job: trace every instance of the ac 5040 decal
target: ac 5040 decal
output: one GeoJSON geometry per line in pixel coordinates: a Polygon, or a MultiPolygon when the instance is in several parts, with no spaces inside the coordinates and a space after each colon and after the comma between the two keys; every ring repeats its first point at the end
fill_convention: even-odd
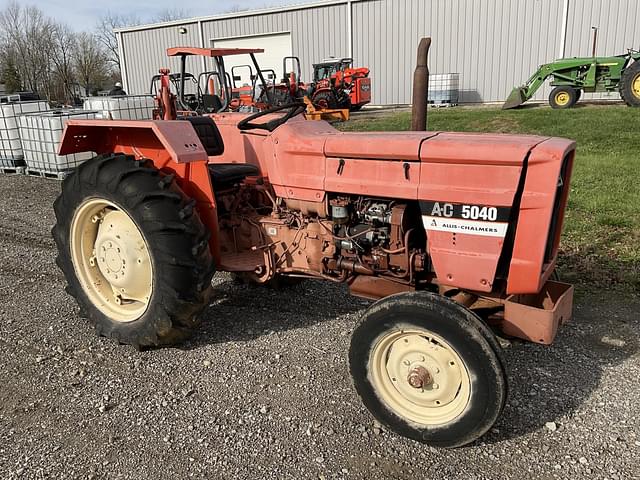
{"type": "Polygon", "coordinates": [[[502,207],[471,204],[461,204],[448,202],[426,201],[420,201],[424,227],[428,231],[435,231],[497,237],[505,237],[510,213],[510,207],[502,207]]]}

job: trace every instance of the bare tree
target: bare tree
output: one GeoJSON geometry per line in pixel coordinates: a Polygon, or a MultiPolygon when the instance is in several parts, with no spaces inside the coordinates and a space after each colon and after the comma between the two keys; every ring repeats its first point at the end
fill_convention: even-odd
{"type": "Polygon", "coordinates": [[[223,11],[226,13],[236,13],[249,10],[249,7],[242,7],[237,4],[235,4],[223,11]]]}
{"type": "Polygon", "coordinates": [[[173,8],[175,9],[165,9],[160,12],[151,18],[153,22],[165,22],[185,19],[194,16],[187,11],[182,9],[173,8]]]}
{"type": "Polygon", "coordinates": [[[90,95],[101,86],[107,78],[108,74],[107,64],[105,52],[100,48],[93,35],[85,32],[82,32],[77,35],[73,56],[74,70],[79,83],[84,89],[86,95],[90,95]]]}
{"type": "Polygon", "coordinates": [[[76,36],[67,25],[61,24],[57,24],[54,28],[52,37],[53,41],[51,52],[51,61],[56,91],[53,97],[72,104],[75,91],[74,86],[75,81],[73,56],[76,50],[76,36]]]}
{"type": "Polygon", "coordinates": [[[140,24],[140,19],[136,16],[127,16],[110,13],[107,13],[100,18],[95,31],[95,39],[105,51],[107,60],[111,69],[116,71],[120,76],[121,68],[117,36],[114,30],[118,28],[140,24]]]}
{"type": "Polygon", "coordinates": [[[0,40],[5,48],[15,56],[13,60],[24,87],[33,91],[43,91],[48,94],[47,90],[49,78],[50,51],[48,47],[52,42],[52,36],[54,29],[54,24],[37,7],[23,7],[14,1],[8,4],[5,10],[0,13],[0,40]]]}

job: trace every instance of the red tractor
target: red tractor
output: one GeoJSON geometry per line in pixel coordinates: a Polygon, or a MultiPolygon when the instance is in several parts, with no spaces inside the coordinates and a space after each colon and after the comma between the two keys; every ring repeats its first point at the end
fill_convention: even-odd
{"type": "MultiPolygon", "coordinates": [[[[308,106],[304,114],[306,119],[311,120],[344,121],[349,120],[349,108],[328,108],[326,102],[322,103],[323,96],[319,95],[320,102],[316,103],[310,98],[315,98],[314,85],[301,82],[301,71],[299,58],[293,56],[283,57],[283,74],[280,82],[275,83],[276,73],[273,69],[261,70],[254,58],[254,62],[258,75],[255,75],[251,65],[233,66],[231,78],[233,87],[231,91],[232,99],[228,108],[233,111],[260,111],[286,104],[298,102],[303,102],[308,106]],[[251,84],[238,85],[242,80],[242,76],[237,74],[241,68],[248,71],[251,84]]],[[[214,78],[219,80],[219,75],[214,78]]]]}
{"type": "Polygon", "coordinates": [[[371,101],[371,80],[369,76],[370,71],[367,67],[352,68],[353,59],[349,58],[336,59],[332,58],[313,65],[314,72],[313,79],[315,86],[312,101],[323,108],[348,108],[353,111],[358,110],[371,101]]]}
{"type": "MultiPolygon", "coordinates": [[[[349,353],[350,370],[357,393],[376,419],[398,434],[436,446],[453,447],[470,443],[490,429],[506,403],[507,375],[494,331],[540,343],[551,343],[559,324],[571,318],[572,286],[550,280],[556,263],[575,149],[571,140],[538,136],[434,132],[424,131],[427,76],[426,48],[421,48],[414,84],[416,132],[341,133],[324,121],[304,121],[304,105],[295,103],[252,114],[231,112],[176,117],[178,100],[168,92],[169,72],[163,70],[158,98],[163,121],[69,120],[58,151],[62,155],[93,150],[98,155],[77,168],[64,182],[55,206],[57,222],[52,232],[58,248],[57,262],[68,281],[68,290],[100,334],[140,348],[181,342],[197,328],[200,314],[208,305],[215,271],[234,272],[263,285],[288,277],[318,279],[345,285],[352,294],[374,300],[355,327],[349,353]]],[[[168,49],[173,56],[203,55],[213,58],[224,80],[224,56],[251,51],[186,48],[168,49]]]]}

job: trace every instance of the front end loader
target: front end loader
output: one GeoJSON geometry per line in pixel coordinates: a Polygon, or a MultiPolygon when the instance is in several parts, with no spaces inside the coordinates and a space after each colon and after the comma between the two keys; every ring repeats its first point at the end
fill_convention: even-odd
{"type": "Polygon", "coordinates": [[[551,78],[550,86],[554,87],[549,96],[549,103],[552,108],[559,109],[572,108],[580,98],[582,92],[590,93],[601,92],[618,92],[627,105],[635,107],[640,106],[640,52],[629,49],[627,54],[608,57],[569,58],[557,60],[551,63],[542,65],[527,81],[524,85],[514,88],[502,107],[504,109],[516,108],[531,99],[548,78],[551,78]]]}
{"type": "MultiPolygon", "coordinates": [[[[163,70],[158,101],[163,120],[143,121],[89,120],[68,122],[58,151],[61,155],[88,150],[98,153],[63,181],[61,194],[55,202],[57,261],[68,283],[68,291],[100,334],[140,348],[177,343],[196,330],[203,311],[208,307],[215,271],[231,272],[257,284],[268,285],[291,277],[341,283],[351,294],[373,300],[354,328],[349,354],[349,369],[362,402],[379,421],[398,434],[439,447],[457,447],[474,441],[490,429],[507,403],[507,374],[495,332],[543,344],[551,343],[560,325],[571,317],[573,286],[550,280],[556,264],[575,151],[574,141],[540,136],[424,131],[424,118],[415,120],[412,132],[342,133],[324,121],[305,121],[305,104],[294,103],[251,114],[225,111],[206,115],[182,114],[170,92],[169,71],[163,70]]],[[[414,111],[426,113],[428,42],[422,41],[415,77],[414,111]]],[[[169,54],[200,54],[214,58],[224,79],[224,56],[239,53],[231,50],[176,48],[169,54]]]]}

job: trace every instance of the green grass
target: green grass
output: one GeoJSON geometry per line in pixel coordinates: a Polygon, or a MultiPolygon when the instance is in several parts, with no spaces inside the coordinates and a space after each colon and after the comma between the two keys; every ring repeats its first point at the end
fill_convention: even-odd
{"type": "MultiPolygon", "coordinates": [[[[568,110],[557,110],[541,107],[504,111],[494,108],[467,108],[433,109],[429,111],[428,129],[439,131],[462,131],[536,134],[569,138],[577,141],[577,152],[571,184],[571,191],[564,232],[559,270],[563,278],[593,288],[619,288],[640,294],[640,110],[617,105],[607,106],[585,106],[568,110]]],[[[340,129],[353,131],[408,130],[410,122],[410,112],[355,118],[343,125],[340,129]]]]}

